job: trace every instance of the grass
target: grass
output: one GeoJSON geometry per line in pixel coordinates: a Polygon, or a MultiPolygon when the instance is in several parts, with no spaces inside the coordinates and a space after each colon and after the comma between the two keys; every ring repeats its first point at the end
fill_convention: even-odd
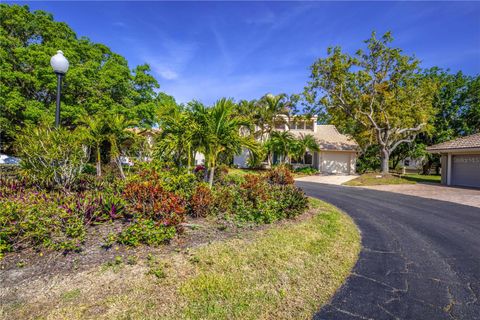
{"type": "Polygon", "coordinates": [[[441,176],[439,175],[430,175],[412,174],[407,174],[402,177],[405,179],[411,181],[423,183],[441,183],[441,176]]]}
{"type": "Polygon", "coordinates": [[[49,319],[160,319],[291,319],[310,318],[319,307],[327,302],[349,274],[357,259],[360,248],[360,234],[351,219],[334,207],[318,200],[311,199],[311,211],[295,221],[289,221],[254,231],[247,231],[237,238],[214,243],[183,252],[154,257],[134,265],[122,264],[121,271],[103,270],[92,270],[66,277],[59,276],[54,280],[55,286],[46,285],[40,280],[28,284],[22,290],[25,294],[22,303],[14,302],[0,309],[0,316],[10,319],[42,318],[49,319]],[[161,269],[162,276],[158,277],[152,270],[161,269]],[[39,288],[34,290],[36,284],[39,288]]]}
{"type": "Polygon", "coordinates": [[[366,173],[352,180],[345,182],[344,185],[353,186],[369,186],[376,185],[397,184],[414,184],[417,182],[394,176],[389,174],[385,175],[378,173],[366,173]]]}
{"type": "Polygon", "coordinates": [[[380,185],[403,184],[414,184],[418,182],[421,183],[427,182],[428,183],[441,183],[441,177],[437,175],[431,175],[409,174],[403,175],[400,177],[389,174],[385,175],[378,173],[366,173],[352,180],[345,182],[344,185],[353,186],[367,186],[380,185]]]}
{"type": "Polygon", "coordinates": [[[233,175],[244,176],[248,174],[260,174],[265,172],[265,170],[248,169],[234,168],[229,168],[229,174],[233,175]]]}

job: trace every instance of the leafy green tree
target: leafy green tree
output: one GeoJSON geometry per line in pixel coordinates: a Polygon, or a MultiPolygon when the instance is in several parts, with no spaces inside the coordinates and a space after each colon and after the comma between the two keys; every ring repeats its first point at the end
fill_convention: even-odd
{"type": "MultiPolygon", "coordinates": [[[[195,120],[192,110],[181,106],[172,101],[164,104],[159,115],[159,123],[161,130],[158,143],[156,145],[156,149],[155,154],[157,158],[165,162],[174,162],[178,167],[186,163],[188,171],[192,167],[192,162],[199,147],[198,136],[199,125],[195,120]]],[[[198,103],[193,102],[191,106],[198,103]]]]}
{"type": "Polygon", "coordinates": [[[86,142],[89,146],[94,148],[95,153],[96,171],[98,177],[102,176],[102,168],[101,170],[102,163],[101,152],[101,148],[103,144],[106,140],[106,127],[107,125],[103,116],[97,115],[93,116],[84,116],[77,121],[82,125],[79,129],[84,131],[85,138],[86,142]]]}
{"type": "Polygon", "coordinates": [[[328,57],[319,59],[313,64],[311,78],[305,90],[305,96],[311,105],[309,110],[319,114],[323,111],[328,112],[330,121],[341,128],[353,124],[355,128],[353,132],[360,143],[365,144],[368,139],[379,146],[382,172],[388,172],[390,155],[400,144],[412,142],[418,133],[429,130],[428,122],[434,113],[432,102],[436,86],[435,82],[423,76],[419,67],[419,61],[412,57],[402,54],[402,49],[389,47],[392,40],[391,33],[386,33],[380,39],[373,33],[370,39],[365,41],[367,47],[367,51],[359,50],[352,56],[343,52],[340,47],[328,48],[328,57]]]}
{"type": "Polygon", "coordinates": [[[291,148],[292,150],[291,155],[292,153],[293,158],[298,159],[302,159],[302,161],[305,165],[305,155],[307,151],[312,152],[316,152],[320,151],[320,147],[314,136],[310,134],[302,134],[299,138],[295,139],[291,148]]]}
{"type": "Polygon", "coordinates": [[[257,147],[257,143],[249,136],[242,135],[240,130],[242,126],[250,124],[242,118],[234,114],[235,106],[234,102],[230,99],[222,98],[215,103],[210,109],[200,104],[196,104],[193,109],[195,120],[199,125],[200,130],[198,132],[197,141],[200,147],[200,151],[205,155],[207,165],[209,169],[209,185],[213,185],[214,172],[218,162],[220,155],[230,155],[239,154],[243,148],[255,151],[257,147]]]}
{"type": "Polygon", "coordinates": [[[133,141],[133,133],[125,129],[132,127],[136,123],[131,120],[127,120],[123,115],[119,114],[108,114],[106,118],[106,128],[107,132],[106,137],[110,145],[110,152],[111,162],[115,164],[118,168],[122,179],[126,179],[123,169],[120,157],[122,156],[121,147],[128,141],[133,141]]]}
{"type": "Polygon", "coordinates": [[[83,37],[79,38],[67,24],[54,21],[53,16],[45,11],[32,11],[26,6],[0,4],[0,89],[0,134],[4,149],[8,152],[12,152],[11,145],[16,136],[26,124],[53,123],[55,108],[56,86],[56,76],[50,66],[50,57],[61,48],[70,63],[70,68],[64,79],[62,91],[62,101],[61,118],[62,126],[75,127],[81,117],[110,112],[124,115],[126,119],[136,121],[139,126],[151,126],[155,121],[157,102],[155,90],[160,86],[151,75],[149,65],[140,65],[131,71],[125,58],[113,52],[105,45],[94,43],[83,37]]]}
{"type": "Polygon", "coordinates": [[[295,138],[291,132],[287,131],[273,131],[270,135],[266,143],[266,147],[271,155],[275,154],[281,158],[281,163],[289,163],[289,157],[292,153],[292,146],[295,142],[295,138]]]}

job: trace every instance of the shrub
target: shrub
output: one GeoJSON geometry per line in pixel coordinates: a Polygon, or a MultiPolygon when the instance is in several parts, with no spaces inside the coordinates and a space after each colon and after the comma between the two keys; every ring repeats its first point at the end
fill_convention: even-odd
{"type": "Polygon", "coordinates": [[[292,184],[294,183],[294,179],[292,175],[290,170],[285,166],[281,165],[283,166],[278,166],[267,172],[265,176],[267,180],[270,184],[285,185],[292,184]]]}
{"type": "Polygon", "coordinates": [[[179,224],[184,221],[185,215],[185,201],[180,197],[171,192],[167,191],[159,184],[154,180],[138,182],[129,182],[126,186],[123,195],[125,199],[128,202],[127,207],[130,212],[136,214],[140,217],[157,221],[167,226],[174,226],[179,224]]]}
{"type": "Polygon", "coordinates": [[[292,185],[286,185],[284,186],[273,186],[271,193],[271,197],[276,200],[279,205],[278,210],[282,212],[282,218],[293,218],[303,213],[308,207],[308,199],[302,190],[292,185]]]}
{"type": "Polygon", "coordinates": [[[0,199],[0,242],[3,251],[10,251],[30,245],[35,247],[38,246],[59,250],[78,250],[83,242],[85,238],[86,231],[83,218],[79,212],[67,209],[67,203],[72,201],[73,198],[59,193],[29,192],[31,193],[20,194],[16,197],[0,199]]]}
{"type": "Polygon", "coordinates": [[[30,181],[40,187],[47,188],[59,187],[65,189],[70,189],[78,179],[84,167],[88,160],[87,154],[82,143],[82,135],[77,131],[71,131],[61,128],[41,128],[27,127],[21,135],[16,139],[16,145],[20,158],[21,174],[30,181]]]}
{"type": "Polygon", "coordinates": [[[266,191],[267,193],[269,187],[266,182],[265,178],[259,175],[248,174],[244,176],[244,182],[240,186],[242,190],[242,194],[245,200],[249,201],[255,204],[259,202],[267,200],[267,196],[266,191]]]}
{"type": "Polygon", "coordinates": [[[173,169],[167,169],[169,168],[160,171],[156,169],[146,169],[141,171],[135,176],[134,176],[129,180],[134,181],[154,181],[155,184],[161,186],[164,190],[175,193],[185,199],[190,198],[197,183],[196,177],[192,173],[188,173],[185,169],[181,168],[173,169]]]}
{"type": "Polygon", "coordinates": [[[141,219],[127,227],[118,235],[117,240],[119,243],[132,246],[137,246],[142,243],[142,244],[153,245],[159,245],[163,243],[167,242],[172,239],[176,235],[176,231],[175,227],[171,226],[166,226],[159,222],[149,219],[141,219]]]}
{"type": "Polygon", "coordinates": [[[229,169],[227,165],[223,164],[221,164],[215,168],[214,175],[214,182],[222,182],[228,175],[229,169]]]}
{"type": "Polygon", "coordinates": [[[213,195],[211,190],[208,185],[204,184],[199,184],[196,188],[190,200],[190,205],[191,215],[195,217],[204,217],[212,212],[213,200],[213,195]]]}
{"type": "Polygon", "coordinates": [[[229,220],[231,219],[242,222],[251,222],[259,224],[266,223],[270,223],[285,218],[292,218],[304,212],[308,204],[307,198],[303,192],[298,188],[291,184],[273,184],[270,179],[271,176],[249,175],[244,175],[244,181],[240,184],[236,184],[216,186],[213,194],[214,212],[220,217],[229,220]]]}

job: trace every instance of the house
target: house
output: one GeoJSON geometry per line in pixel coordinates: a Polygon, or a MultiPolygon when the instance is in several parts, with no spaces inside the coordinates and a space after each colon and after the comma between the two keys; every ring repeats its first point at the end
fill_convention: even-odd
{"type": "Polygon", "coordinates": [[[442,184],[456,186],[480,187],[480,133],[478,133],[428,147],[427,146],[427,151],[431,153],[441,154],[441,168],[442,184]]]}
{"type": "MultiPolygon", "coordinates": [[[[300,163],[291,162],[294,167],[310,166],[317,169],[322,173],[333,174],[355,174],[358,145],[355,140],[343,134],[339,133],[334,125],[321,125],[317,124],[317,117],[306,118],[304,117],[293,117],[289,118],[282,116],[275,124],[275,130],[280,131],[288,130],[296,137],[309,134],[315,137],[320,147],[320,152],[313,152],[307,151],[304,158],[305,160],[300,163]]],[[[234,157],[234,165],[241,167],[247,167],[248,152],[244,151],[241,155],[234,157]]],[[[274,164],[278,158],[275,154],[273,160],[274,164]]]]}

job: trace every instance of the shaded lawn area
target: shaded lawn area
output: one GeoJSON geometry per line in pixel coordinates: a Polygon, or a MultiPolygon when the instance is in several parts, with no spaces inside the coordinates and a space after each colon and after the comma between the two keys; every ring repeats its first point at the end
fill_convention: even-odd
{"type": "Polygon", "coordinates": [[[165,255],[152,255],[145,260],[134,263],[115,261],[108,265],[64,276],[55,276],[51,279],[36,279],[26,283],[12,293],[17,301],[2,305],[0,301],[0,315],[10,319],[46,318],[51,319],[139,319],[150,318],[173,319],[287,319],[308,318],[330,299],[349,274],[357,259],[360,249],[360,234],[351,219],[334,207],[318,200],[312,199],[310,211],[294,220],[283,222],[253,231],[249,230],[233,238],[165,255]]]}
{"type": "Polygon", "coordinates": [[[441,183],[441,175],[432,175],[412,174],[407,174],[403,176],[401,176],[405,179],[411,181],[422,183],[441,183]]]}
{"type": "Polygon", "coordinates": [[[431,175],[409,174],[398,176],[390,174],[385,175],[380,173],[367,173],[345,183],[343,185],[354,186],[365,186],[382,185],[401,184],[405,184],[426,183],[440,183],[442,177],[438,175],[431,175]]]}

